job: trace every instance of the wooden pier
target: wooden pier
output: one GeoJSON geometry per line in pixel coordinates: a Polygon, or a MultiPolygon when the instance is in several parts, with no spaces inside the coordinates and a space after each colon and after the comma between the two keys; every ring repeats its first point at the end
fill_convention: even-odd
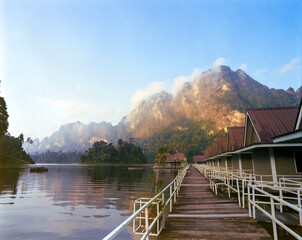
{"type": "Polygon", "coordinates": [[[204,239],[217,240],[221,239],[225,240],[230,239],[248,239],[253,240],[268,239],[272,239],[265,229],[260,226],[256,221],[248,216],[247,210],[239,207],[237,202],[229,198],[224,194],[215,195],[209,187],[209,183],[195,168],[191,166],[189,171],[184,180],[181,186],[181,189],[176,202],[173,207],[173,211],[168,216],[165,228],[161,233],[157,239],[204,239]]]}

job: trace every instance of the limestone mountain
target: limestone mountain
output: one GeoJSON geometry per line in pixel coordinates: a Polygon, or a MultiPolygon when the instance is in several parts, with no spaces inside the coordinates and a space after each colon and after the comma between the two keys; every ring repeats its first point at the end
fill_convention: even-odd
{"type": "Polygon", "coordinates": [[[165,91],[161,91],[163,92],[157,93],[142,101],[137,108],[132,111],[124,120],[124,122],[127,132],[131,132],[134,137],[145,137],[149,136],[155,132],[157,132],[166,127],[170,125],[174,120],[174,111],[172,103],[173,103],[173,96],[165,91]]]}
{"type": "Polygon", "coordinates": [[[127,129],[135,137],[140,138],[147,137],[161,130],[177,120],[185,118],[193,121],[207,120],[214,122],[213,131],[216,132],[231,126],[236,126],[243,125],[245,114],[245,109],[250,108],[287,106],[298,105],[301,97],[301,91],[296,92],[291,90],[286,91],[281,89],[271,89],[253,79],[242,70],[233,71],[227,66],[220,66],[204,72],[195,78],[193,82],[188,82],[183,85],[178,92],[175,97],[165,92],[158,93],[150,97],[144,101],[134,110],[129,114],[125,120],[125,125],[127,129]]]}
{"type": "Polygon", "coordinates": [[[236,72],[232,70],[227,66],[220,66],[204,72],[197,76],[192,82],[188,82],[183,85],[175,96],[163,91],[155,94],[142,101],[137,107],[121,120],[117,127],[105,122],[97,123],[91,123],[86,125],[79,122],[67,124],[60,127],[60,129],[49,137],[44,138],[41,142],[35,140],[33,145],[28,146],[28,152],[57,151],[61,150],[65,151],[84,150],[91,146],[96,141],[103,140],[107,142],[111,142],[115,144],[119,138],[129,140],[130,136],[136,138],[140,144],[142,144],[145,150],[150,151],[154,148],[149,143],[164,144],[169,141],[171,148],[178,145],[179,140],[184,142],[182,138],[190,138],[194,140],[190,145],[195,144],[197,150],[201,147],[193,142],[196,141],[201,142],[200,137],[195,135],[213,135],[224,131],[226,127],[233,126],[244,125],[245,109],[249,108],[270,107],[289,106],[298,105],[300,101],[302,92],[300,87],[297,91],[291,88],[287,90],[270,88],[256,81],[239,68],[236,72]],[[175,135],[175,131],[180,133],[175,135]]]}

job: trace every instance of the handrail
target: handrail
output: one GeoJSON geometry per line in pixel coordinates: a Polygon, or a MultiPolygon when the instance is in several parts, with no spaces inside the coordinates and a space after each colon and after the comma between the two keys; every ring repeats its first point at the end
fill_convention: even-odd
{"type": "MultiPolygon", "coordinates": [[[[175,187],[179,188],[186,173],[189,167],[190,166],[186,166],[186,167],[179,171],[178,175],[174,178],[174,180],[170,183],[162,190],[150,200],[146,203],[130,216],[123,222],[105,237],[103,240],[110,240],[112,239],[126,226],[145,210],[146,211],[146,215],[148,218],[148,206],[152,204],[156,199],[171,187],[172,187],[174,183],[174,189],[173,195],[177,192],[175,187]],[[178,183],[176,187],[175,183],[178,183]]],[[[155,224],[150,224],[152,225],[148,226],[148,232],[147,230],[141,239],[145,239],[148,235],[154,225],[155,224]]],[[[167,204],[170,201],[170,206],[172,206],[172,196],[169,196],[171,197],[167,200],[167,204]]],[[[161,213],[160,214],[165,210],[163,209],[161,213]]],[[[166,207],[168,205],[166,204],[165,204],[166,207]]],[[[154,220],[153,223],[155,222],[154,220]]]]}
{"type": "Polygon", "coordinates": [[[239,206],[242,204],[242,207],[245,208],[245,197],[247,196],[249,211],[250,216],[255,218],[256,214],[255,211],[256,207],[272,220],[273,227],[274,239],[277,239],[277,224],[298,239],[302,239],[300,235],[296,233],[279,220],[276,217],[275,211],[283,212],[283,206],[286,206],[295,211],[298,212],[300,226],[302,226],[302,206],[301,199],[302,185],[300,181],[295,181],[301,179],[294,175],[278,175],[279,180],[278,182],[270,181],[263,181],[263,178],[272,175],[259,175],[251,173],[239,173],[238,171],[223,169],[206,165],[199,165],[195,164],[194,166],[210,181],[210,186],[213,185],[212,181],[214,182],[215,190],[213,186],[212,190],[217,193],[217,186],[226,186],[230,197],[230,190],[237,192],[239,206]],[[270,213],[261,206],[268,204],[272,207],[270,213]],[[215,183],[214,179],[225,180],[221,183],[215,183]],[[238,180],[241,184],[241,190],[238,186],[238,180]],[[251,205],[253,205],[253,215],[251,212],[251,205]],[[241,192],[242,203],[240,201],[240,196],[239,192],[241,192]],[[283,195],[287,192],[291,193],[291,195],[283,195]],[[247,187],[247,193],[244,191],[247,187]],[[297,203],[293,203],[294,199],[297,203]],[[252,193],[250,192],[252,187],[252,193]],[[266,198],[269,198],[269,202],[266,198]],[[278,208],[274,208],[278,206],[278,208]]]}
{"type": "Polygon", "coordinates": [[[255,208],[259,209],[262,212],[272,220],[274,239],[278,240],[277,231],[277,224],[296,238],[301,240],[302,238],[300,235],[299,235],[276,218],[275,211],[275,207],[276,203],[274,201],[278,201],[280,205],[285,205],[290,208],[298,212],[300,217],[300,225],[302,225],[302,209],[291,204],[267,192],[262,190],[255,185],[248,184],[248,193],[249,213],[250,217],[256,218],[256,213],[255,208]],[[256,203],[258,203],[255,199],[255,191],[257,191],[270,198],[271,214],[259,205],[256,203]],[[251,204],[253,207],[253,213],[252,215],[251,204]],[[250,188],[252,188],[252,192],[251,194],[250,188]]]}

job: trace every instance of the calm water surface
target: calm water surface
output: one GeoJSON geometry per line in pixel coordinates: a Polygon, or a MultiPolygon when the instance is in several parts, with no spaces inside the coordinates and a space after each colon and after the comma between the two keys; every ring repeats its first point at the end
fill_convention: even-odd
{"type": "MultiPolygon", "coordinates": [[[[159,172],[140,166],[126,165],[102,166],[73,164],[69,165],[51,165],[46,166],[50,171],[42,173],[29,173],[29,167],[22,169],[0,169],[0,239],[28,239],[32,240],[39,239],[101,239],[128,217],[132,214],[133,202],[137,198],[151,194],[146,183],[148,178],[152,172],[167,185],[176,176],[174,171],[163,171],[159,172]]],[[[130,226],[120,233],[116,239],[133,239],[130,226]]]]}

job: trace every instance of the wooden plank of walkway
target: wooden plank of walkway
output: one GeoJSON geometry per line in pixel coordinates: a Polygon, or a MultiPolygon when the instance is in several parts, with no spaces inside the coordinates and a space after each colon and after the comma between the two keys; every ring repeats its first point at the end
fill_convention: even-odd
{"type": "Polygon", "coordinates": [[[173,207],[173,211],[168,216],[165,228],[161,233],[157,239],[164,239],[168,240],[175,239],[213,239],[217,240],[221,239],[225,240],[230,239],[249,239],[253,240],[268,239],[272,239],[268,233],[253,219],[248,216],[247,210],[239,207],[237,202],[229,198],[224,194],[215,195],[209,188],[209,183],[192,165],[189,172],[184,179],[177,201],[173,207]]]}

